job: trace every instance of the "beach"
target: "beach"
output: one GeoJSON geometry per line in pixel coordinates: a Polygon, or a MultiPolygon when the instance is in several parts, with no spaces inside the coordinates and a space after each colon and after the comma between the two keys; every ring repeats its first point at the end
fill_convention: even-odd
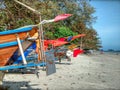
{"type": "Polygon", "coordinates": [[[106,53],[100,54],[100,52],[96,52],[91,55],[88,55],[82,54],[76,57],[71,57],[71,62],[69,62],[66,60],[61,60],[63,61],[59,64],[58,62],[56,65],[56,73],[52,74],[53,75],[46,76],[46,72],[42,70],[39,70],[39,78],[34,74],[6,74],[3,80],[3,86],[5,86],[9,89],[7,90],[102,90],[120,90],[120,54],[110,54],[106,53]]]}

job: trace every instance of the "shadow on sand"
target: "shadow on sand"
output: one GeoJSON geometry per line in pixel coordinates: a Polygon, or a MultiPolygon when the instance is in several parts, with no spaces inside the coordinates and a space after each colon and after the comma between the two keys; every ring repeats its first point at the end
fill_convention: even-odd
{"type": "Polygon", "coordinates": [[[71,65],[73,63],[69,62],[55,62],[55,64],[67,65],[71,65]]]}
{"type": "Polygon", "coordinates": [[[16,82],[12,81],[14,82],[8,81],[3,81],[3,84],[0,88],[0,90],[43,90],[39,87],[40,88],[32,88],[32,86],[37,86],[39,84],[30,84],[30,81],[26,81],[16,82]]]}

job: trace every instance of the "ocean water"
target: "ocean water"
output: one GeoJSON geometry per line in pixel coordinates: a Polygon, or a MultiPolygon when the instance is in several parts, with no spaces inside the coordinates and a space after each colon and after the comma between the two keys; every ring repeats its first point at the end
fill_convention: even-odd
{"type": "Polygon", "coordinates": [[[109,54],[120,55],[120,51],[104,51],[104,53],[109,54]]]}

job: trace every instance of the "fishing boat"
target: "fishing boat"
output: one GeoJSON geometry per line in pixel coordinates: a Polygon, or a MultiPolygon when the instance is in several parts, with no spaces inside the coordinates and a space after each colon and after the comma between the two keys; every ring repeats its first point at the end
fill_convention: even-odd
{"type": "Polygon", "coordinates": [[[24,43],[23,46],[24,44],[23,48],[24,46],[24,50],[28,48],[32,43],[32,42],[30,43],[29,41],[29,43],[25,41],[27,38],[27,37],[31,37],[35,34],[33,33],[36,33],[38,28],[32,25],[28,26],[27,26],[19,28],[13,30],[9,30],[1,32],[0,33],[0,66],[10,65],[11,64],[11,60],[10,59],[13,54],[19,49],[19,43],[24,43]]]}

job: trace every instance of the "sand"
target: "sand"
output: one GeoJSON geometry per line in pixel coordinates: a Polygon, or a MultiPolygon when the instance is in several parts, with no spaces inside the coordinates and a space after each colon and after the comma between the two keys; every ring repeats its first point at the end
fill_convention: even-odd
{"type": "Polygon", "coordinates": [[[105,54],[107,53],[101,54],[98,52],[99,53],[95,53],[92,55],[80,55],[77,57],[71,57],[72,59],[71,64],[68,64],[69,62],[63,59],[61,64],[56,64],[56,73],[52,74],[53,75],[46,76],[46,72],[41,70],[39,72],[39,78],[34,74],[6,74],[3,80],[3,86],[7,86],[8,88],[8,90],[102,90],[100,89],[107,90],[120,89],[120,54],[116,55],[117,54],[105,54]]]}

